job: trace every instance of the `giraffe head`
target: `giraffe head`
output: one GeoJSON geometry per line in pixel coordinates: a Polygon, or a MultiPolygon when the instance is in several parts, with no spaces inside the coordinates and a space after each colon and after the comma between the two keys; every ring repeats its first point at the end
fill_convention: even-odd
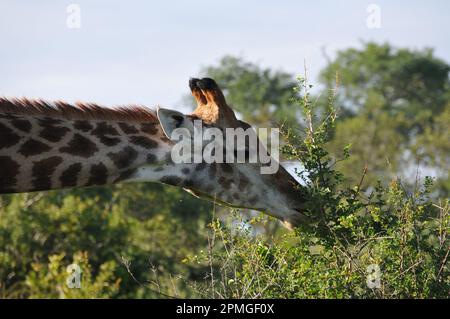
{"type": "Polygon", "coordinates": [[[156,112],[140,107],[109,109],[93,104],[78,104],[74,106],[63,102],[48,102],[0,98],[0,193],[24,192],[72,187],[143,181],[160,182],[182,187],[194,194],[229,206],[259,210],[270,214],[292,225],[309,222],[302,212],[306,201],[304,189],[279,165],[267,174],[267,161],[261,161],[261,153],[270,160],[268,168],[273,168],[271,158],[248,123],[238,120],[215,82],[210,79],[192,79],[189,84],[198,104],[197,109],[188,116],[172,110],[160,109],[156,112]],[[182,163],[175,161],[174,152],[181,144],[173,135],[178,130],[187,131],[190,145],[194,135],[194,152],[189,152],[188,156],[194,155],[194,160],[182,163]],[[228,144],[228,130],[245,132],[244,143],[240,145],[228,144]],[[212,131],[222,133],[222,144],[210,148],[204,136],[212,131]],[[197,123],[207,130],[200,138],[200,143],[195,141],[197,123]],[[200,149],[200,161],[195,160],[200,149]],[[224,145],[223,136],[227,139],[224,145]],[[257,160],[253,161],[256,152],[257,160]],[[225,159],[219,153],[225,154],[225,159]]]}
{"type": "MultiPolygon", "coordinates": [[[[181,141],[180,135],[174,136],[175,131],[184,130],[194,136],[199,122],[204,129],[223,132],[223,137],[228,129],[239,129],[248,133],[253,132],[257,145],[249,145],[251,138],[245,139],[245,145],[240,149],[244,152],[245,162],[228,161],[214,162],[202,160],[196,163],[172,166],[173,171],[178,169],[183,173],[171,177],[165,176],[161,181],[183,187],[188,191],[201,198],[206,198],[231,207],[252,209],[265,212],[281,220],[289,227],[308,222],[306,216],[302,213],[305,203],[305,191],[292,176],[282,167],[277,165],[277,170],[269,174],[262,174],[262,168],[267,165],[259,159],[250,162],[250,152],[258,152],[262,148],[271,161],[275,161],[267,152],[260,142],[255,132],[248,123],[238,120],[230,106],[226,102],[223,94],[213,79],[205,78],[203,79],[191,79],[189,85],[198,105],[195,111],[189,115],[185,115],[179,112],[160,108],[157,115],[164,133],[175,145],[181,141]]],[[[205,154],[205,148],[210,142],[203,139],[200,149],[202,154],[205,154]]],[[[223,142],[223,158],[225,158],[230,146],[223,142]]],[[[232,153],[236,156],[238,149],[233,149],[232,153]]],[[[192,157],[190,162],[195,162],[192,157]]]]}

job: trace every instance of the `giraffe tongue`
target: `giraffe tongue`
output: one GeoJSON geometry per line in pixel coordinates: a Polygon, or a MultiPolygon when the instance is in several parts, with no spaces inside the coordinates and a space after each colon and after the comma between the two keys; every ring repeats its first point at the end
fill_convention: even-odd
{"type": "Polygon", "coordinates": [[[212,201],[225,206],[231,206],[231,205],[216,198],[212,196],[205,193],[186,188],[183,188],[185,191],[198,198],[207,200],[212,201]]]}

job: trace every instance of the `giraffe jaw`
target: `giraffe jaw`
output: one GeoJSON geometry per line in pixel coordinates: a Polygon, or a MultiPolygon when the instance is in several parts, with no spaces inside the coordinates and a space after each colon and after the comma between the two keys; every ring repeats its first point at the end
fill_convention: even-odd
{"type": "MultiPolygon", "coordinates": [[[[258,211],[265,212],[273,217],[277,218],[282,222],[283,226],[289,230],[294,230],[298,226],[302,224],[309,224],[311,220],[298,210],[290,210],[289,216],[281,216],[278,214],[274,214],[270,212],[263,210],[255,208],[246,208],[251,209],[258,211]]],[[[186,191],[192,195],[198,198],[214,202],[223,206],[233,208],[244,208],[224,202],[217,198],[199,191],[194,190],[186,188],[182,188],[186,191]]]]}

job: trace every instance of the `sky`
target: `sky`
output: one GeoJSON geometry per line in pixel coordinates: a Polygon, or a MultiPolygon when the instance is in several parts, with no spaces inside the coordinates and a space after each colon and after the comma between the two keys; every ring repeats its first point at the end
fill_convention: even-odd
{"type": "Polygon", "coordinates": [[[433,47],[437,56],[450,63],[450,1],[365,1],[361,0],[269,1],[260,0],[234,1],[120,1],[88,0],[70,1],[0,0],[0,96],[42,98],[50,100],[85,101],[111,106],[132,103],[183,110],[183,96],[188,93],[188,78],[199,76],[202,67],[216,64],[225,55],[235,55],[262,66],[297,74],[301,74],[306,60],[310,82],[314,83],[321,68],[327,64],[324,53],[332,58],[337,50],[361,46],[362,41],[388,42],[397,47],[422,48],[433,47]],[[370,28],[366,21],[377,14],[370,10],[369,4],[376,4],[379,11],[379,28],[370,28]],[[80,21],[79,28],[73,28],[74,10],[71,4],[75,4],[80,21]]]}

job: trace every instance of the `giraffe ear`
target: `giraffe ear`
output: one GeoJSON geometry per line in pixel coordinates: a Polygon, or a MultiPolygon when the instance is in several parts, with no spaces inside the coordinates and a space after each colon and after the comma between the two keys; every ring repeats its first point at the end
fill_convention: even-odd
{"type": "Polygon", "coordinates": [[[161,108],[157,109],[157,116],[164,133],[170,140],[177,141],[180,135],[190,134],[190,137],[193,137],[194,131],[194,127],[193,122],[191,118],[177,111],[161,108]],[[178,138],[173,135],[177,134],[178,138]]]}

